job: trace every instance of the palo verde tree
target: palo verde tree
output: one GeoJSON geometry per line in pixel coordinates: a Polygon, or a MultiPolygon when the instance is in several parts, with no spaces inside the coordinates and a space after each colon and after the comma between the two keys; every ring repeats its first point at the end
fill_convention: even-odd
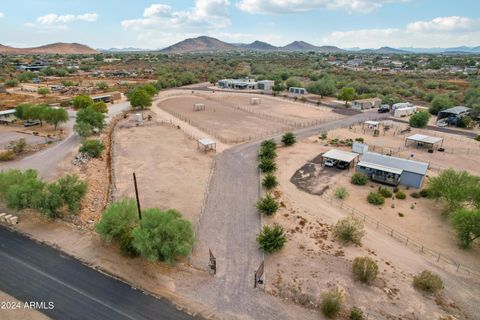
{"type": "Polygon", "coordinates": [[[61,108],[48,108],[45,112],[45,117],[44,117],[46,122],[54,126],[55,131],[56,130],[59,124],[62,123],[67,122],[69,117],[68,118],[68,113],[65,109],[61,108]]]}
{"type": "Polygon", "coordinates": [[[354,88],[352,87],[343,87],[341,90],[340,94],[338,95],[338,99],[345,101],[345,106],[348,106],[348,102],[354,100],[356,96],[356,92],[354,88]]]}
{"type": "Polygon", "coordinates": [[[191,252],[194,241],[194,235],[191,223],[187,220],[183,219],[181,214],[177,211],[173,209],[162,211],[155,208],[142,210],[142,219],[139,226],[134,229],[132,233],[133,238],[132,245],[137,250],[140,255],[150,261],[155,261],[160,260],[168,263],[173,264],[177,258],[186,256],[191,252]]]}
{"type": "Polygon", "coordinates": [[[102,113],[97,111],[91,106],[84,109],[82,109],[77,112],[76,123],[74,129],[80,136],[85,137],[92,135],[95,129],[101,130],[106,126],[105,119],[105,115],[102,113]]]}
{"type": "Polygon", "coordinates": [[[142,110],[148,108],[152,105],[152,97],[145,89],[139,88],[135,88],[128,96],[128,98],[133,109],[138,109],[142,110]]]}
{"type": "Polygon", "coordinates": [[[474,241],[480,237],[480,209],[472,210],[462,208],[455,211],[451,216],[451,222],[455,230],[461,247],[465,248],[469,248],[474,241]]]}
{"type": "Polygon", "coordinates": [[[90,96],[84,95],[78,95],[72,99],[72,103],[75,109],[79,110],[80,109],[85,109],[90,106],[93,105],[94,101],[93,100],[90,96]]]}
{"type": "Polygon", "coordinates": [[[334,81],[331,77],[327,75],[321,79],[310,84],[307,88],[308,92],[310,93],[317,94],[321,96],[321,98],[324,96],[331,96],[335,94],[336,90],[335,82],[334,81]]]}

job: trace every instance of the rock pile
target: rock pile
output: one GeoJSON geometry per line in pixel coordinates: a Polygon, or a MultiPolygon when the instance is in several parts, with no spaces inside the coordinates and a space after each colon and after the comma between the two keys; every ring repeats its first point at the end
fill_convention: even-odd
{"type": "Polygon", "coordinates": [[[72,161],[72,164],[76,166],[82,166],[88,162],[91,158],[87,153],[79,152],[72,161]]]}

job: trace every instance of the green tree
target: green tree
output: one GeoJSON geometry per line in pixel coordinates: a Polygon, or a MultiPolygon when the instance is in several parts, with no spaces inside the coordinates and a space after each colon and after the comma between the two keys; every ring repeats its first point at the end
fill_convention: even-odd
{"type": "Polygon", "coordinates": [[[161,260],[173,264],[176,258],[186,256],[191,252],[194,241],[194,235],[191,223],[183,218],[178,211],[171,209],[164,211],[154,208],[148,209],[142,211],[142,219],[139,226],[134,229],[132,233],[133,239],[132,243],[141,256],[151,261],[161,260]]]}
{"type": "Polygon", "coordinates": [[[81,136],[88,136],[96,129],[101,130],[106,126],[105,120],[105,116],[102,112],[98,112],[91,106],[84,109],[80,109],[77,113],[76,118],[76,124],[74,127],[75,131],[81,136]],[[83,126],[78,124],[83,123],[83,126]],[[83,135],[87,133],[89,135],[83,135]]]}
{"type": "Polygon", "coordinates": [[[345,101],[345,105],[347,106],[349,101],[350,101],[354,100],[356,96],[356,92],[354,88],[352,87],[343,87],[341,90],[340,94],[338,95],[338,99],[343,100],[345,101]]]}
{"type": "Polygon", "coordinates": [[[110,87],[109,86],[105,81],[100,81],[102,82],[97,83],[97,85],[96,85],[98,89],[102,90],[106,90],[110,87]]]}
{"type": "Polygon", "coordinates": [[[19,183],[10,186],[7,190],[5,194],[5,202],[8,207],[14,209],[19,210],[27,208],[38,208],[41,202],[42,198],[42,192],[45,186],[45,183],[35,176],[25,177],[25,179],[19,183]]]}
{"type": "Polygon", "coordinates": [[[79,136],[84,137],[88,137],[94,134],[93,129],[93,128],[90,124],[83,122],[78,122],[74,125],[74,129],[76,133],[77,132],[79,136]]]}
{"type": "Polygon", "coordinates": [[[296,139],[295,135],[291,132],[286,132],[282,137],[282,143],[286,146],[291,146],[296,143],[296,139]]]}
{"type": "Polygon", "coordinates": [[[40,87],[42,88],[38,88],[37,93],[40,95],[45,96],[50,93],[50,90],[46,87],[40,87]]]}
{"type": "Polygon", "coordinates": [[[456,232],[460,245],[464,248],[469,248],[473,242],[480,237],[480,209],[472,210],[462,208],[457,210],[452,214],[451,218],[451,222],[456,232]]]}
{"type": "Polygon", "coordinates": [[[45,112],[45,121],[50,124],[53,125],[55,130],[56,130],[59,124],[67,122],[69,118],[68,113],[65,109],[61,108],[48,108],[45,112]]]}
{"type": "Polygon", "coordinates": [[[98,112],[106,114],[107,112],[108,114],[108,108],[106,103],[102,101],[98,101],[100,102],[95,102],[92,106],[93,109],[98,112]]]}
{"type": "Polygon", "coordinates": [[[286,80],[286,86],[287,88],[294,87],[303,87],[303,85],[298,79],[294,77],[291,77],[286,80]]]}
{"type": "Polygon", "coordinates": [[[133,109],[139,109],[144,110],[142,109],[149,108],[152,104],[152,98],[148,92],[142,89],[135,89],[128,97],[131,105],[133,109]]]}
{"type": "Polygon", "coordinates": [[[75,213],[79,210],[81,201],[86,194],[87,189],[87,185],[85,181],[81,180],[75,175],[65,175],[53,183],[57,186],[64,205],[66,205],[68,209],[71,213],[75,213]]]}
{"type": "Polygon", "coordinates": [[[257,241],[259,248],[263,250],[268,253],[273,253],[278,251],[283,248],[283,247],[287,241],[286,235],[285,235],[283,227],[277,224],[275,224],[271,227],[267,225],[263,226],[262,230],[257,237],[257,241]]]}
{"type": "Polygon", "coordinates": [[[152,98],[155,94],[159,93],[158,92],[157,88],[153,85],[149,83],[148,83],[139,87],[140,89],[146,91],[152,98]]]}
{"type": "Polygon", "coordinates": [[[471,175],[466,171],[456,171],[452,169],[442,170],[438,176],[429,178],[428,189],[432,198],[442,200],[446,206],[446,212],[449,213],[454,211],[460,208],[467,203],[473,200],[476,188],[478,188],[478,178],[471,175]]]}
{"type": "Polygon", "coordinates": [[[30,109],[34,107],[33,106],[32,104],[21,104],[15,107],[15,114],[16,118],[23,120],[28,120],[28,116],[30,112],[30,109]]]}
{"type": "Polygon", "coordinates": [[[72,99],[72,103],[75,109],[79,110],[80,109],[85,109],[90,106],[93,105],[94,101],[93,100],[90,96],[84,95],[78,95],[72,99]]]}
{"type": "Polygon", "coordinates": [[[429,110],[430,113],[435,115],[439,112],[448,108],[453,107],[453,103],[448,96],[448,95],[443,94],[441,95],[437,95],[432,101],[429,110]]]}
{"type": "Polygon", "coordinates": [[[335,94],[336,90],[335,82],[334,81],[331,77],[327,76],[326,76],[321,79],[310,84],[307,88],[307,89],[309,93],[317,94],[321,96],[321,98],[324,96],[331,96],[335,94]]]}
{"type": "Polygon", "coordinates": [[[425,128],[427,125],[430,117],[430,113],[426,111],[422,111],[422,112],[415,113],[415,114],[411,116],[409,120],[409,124],[411,127],[420,128],[425,128]]]}

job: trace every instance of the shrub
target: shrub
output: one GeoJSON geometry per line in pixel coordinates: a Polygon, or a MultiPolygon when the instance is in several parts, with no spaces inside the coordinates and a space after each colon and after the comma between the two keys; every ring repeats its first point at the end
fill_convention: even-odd
{"type": "Polygon", "coordinates": [[[15,159],[16,157],[16,153],[14,151],[10,150],[8,150],[0,152],[0,161],[10,161],[15,159]]]}
{"type": "Polygon", "coordinates": [[[480,141],[480,134],[478,135],[474,138],[476,141],[480,141]]]}
{"type": "Polygon", "coordinates": [[[81,201],[85,195],[87,190],[87,184],[74,175],[67,175],[60,178],[56,181],[48,185],[44,201],[42,203],[40,210],[44,213],[51,217],[59,217],[58,209],[66,205],[70,213],[74,213],[79,210],[81,201]]]}
{"type": "Polygon", "coordinates": [[[378,192],[381,195],[385,198],[389,198],[392,197],[393,194],[392,193],[388,188],[383,187],[379,187],[378,192]]]}
{"type": "Polygon", "coordinates": [[[259,248],[264,250],[269,253],[273,253],[282,249],[287,240],[283,227],[277,224],[274,224],[273,227],[268,226],[264,226],[261,232],[257,237],[257,241],[259,248]]]}
{"type": "Polygon", "coordinates": [[[423,196],[419,193],[421,192],[412,192],[411,195],[412,197],[417,199],[422,197],[423,196]]]}
{"type": "Polygon", "coordinates": [[[368,181],[368,176],[362,173],[356,172],[358,173],[354,173],[351,178],[351,183],[357,185],[365,185],[368,181]]]}
{"type": "Polygon", "coordinates": [[[265,140],[261,143],[260,148],[263,149],[274,149],[276,148],[276,144],[274,140],[272,139],[268,140],[265,140]]]}
{"type": "Polygon", "coordinates": [[[400,191],[400,190],[396,192],[395,195],[396,198],[401,200],[406,199],[406,193],[402,191],[400,191]]]}
{"type": "Polygon", "coordinates": [[[355,141],[360,143],[364,143],[364,138],[362,137],[357,137],[359,138],[355,138],[355,141]]]}
{"type": "Polygon", "coordinates": [[[38,208],[41,202],[42,198],[43,190],[46,184],[36,177],[26,179],[20,183],[12,186],[8,189],[5,195],[5,200],[7,207],[14,209],[19,210],[27,208],[38,208]]]}
{"type": "Polygon", "coordinates": [[[276,152],[275,148],[265,147],[264,148],[260,148],[259,153],[259,159],[268,159],[272,160],[276,158],[277,155],[276,152]]]}
{"type": "Polygon", "coordinates": [[[352,271],[356,279],[360,280],[361,282],[369,284],[373,282],[376,277],[378,273],[378,267],[375,261],[368,257],[356,257],[353,262],[352,271]]]}
{"type": "Polygon", "coordinates": [[[320,307],[322,312],[326,317],[330,318],[334,318],[339,312],[342,306],[343,302],[343,296],[341,292],[338,288],[334,289],[329,291],[330,292],[325,293],[320,307]]]}
{"type": "Polygon", "coordinates": [[[412,127],[418,128],[422,128],[426,127],[430,118],[430,113],[426,111],[421,111],[423,112],[419,112],[411,116],[409,120],[409,125],[412,127]]]}
{"type": "Polygon", "coordinates": [[[360,219],[352,217],[347,217],[339,220],[335,225],[333,231],[335,238],[344,243],[353,243],[357,245],[361,245],[361,240],[365,234],[363,222],[360,219]]]}
{"type": "Polygon", "coordinates": [[[278,186],[278,182],[276,178],[273,174],[268,174],[263,178],[262,183],[262,185],[265,189],[270,190],[278,186]]]}
{"type": "Polygon", "coordinates": [[[256,207],[259,212],[269,216],[275,214],[279,207],[278,203],[272,196],[268,195],[263,198],[259,199],[256,204],[256,207]]]}
{"type": "Polygon", "coordinates": [[[22,153],[25,149],[27,145],[26,140],[25,138],[21,138],[21,139],[10,141],[7,147],[8,149],[12,151],[16,154],[22,153]]]}
{"type": "Polygon", "coordinates": [[[271,173],[275,171],[276,171],[277,167],[275,161],[272,159],[267,159],[264,158],[260,159],[260,162],[258,166],[262,173],[271,173]]]}
{"type": "Polygon", "coordinates": [[[82,144],[79,150],[79,151],[87,154],[91,157],[96,158],[100,157],[101,152],[106,148],[101,140],[85,140],[82,144]]]}
{"type": "Polygon", "coordinates": [[[328,139],[327,138],[328,135],[327,132],[323,131],[325,132],[322,132],[319,138],[322,140],[328,139]]]}
{"type": "Polygon", "coordinates": [[[428,198],[432,197],[432,193],[430,189],[426,188],[425,188],[423,189],[422,189],[419,193],[421,197],[428,198]]]}
{"type": "Polygon", "coordinates": [[[352,320],[362,320],[364,319],[364,315],[363,311],[359,308],[357,307],[353,307],[350,313],[349,319],[352,320]]]}
{"type": "Polygon", "coordinates": [[[370,204],[376,205],[380,205],[384,204],[385,200],[385,199],[380,193],[374,192],[370,192],[367,198],[367,199],[370,204]]]}
{"type": "Polygon", "coordinates": [[[345,199],[349,194],[346,188],[344,187],[338,187],[335,191],[335,196],[340,199],[345,199]]]}
{"type": "Polygon", "coordinates": [[[184,257],[191,253],[194,241],[194,233],[191,223],[187,220],[183,219],[181,214],[177,211],[172,209],[161,211],[156,208],[142,210],[142,219],[139,224],[132,232],[133,241],[132,242],[133,247],[137,250],[140,255],[150,261],[162,260],[172,265],[178,257],[184,257]]]}
{"type": "Polygon", "coordinates": [[[414,277],[413,282],[414,287],[425,292],[430,293],[436,293],[442,289],[444,288],[442,279],[438,275],[427,270],[424,270],[424,271],[414,277]]]}
{"type": "Polygon", "coordinates": [[[295,135],[291,132],[286,132],[282,137],[282,143],[286,146],[290,146],[296,143],[296,139],[295,135]]]}

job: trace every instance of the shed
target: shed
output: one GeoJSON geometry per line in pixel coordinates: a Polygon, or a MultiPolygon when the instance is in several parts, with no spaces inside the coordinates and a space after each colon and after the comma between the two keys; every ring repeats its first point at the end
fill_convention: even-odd
{"type": "Polygon", "coordinates": [[[433,150],[435,146],[439,144],[440,142],[440,147],[444,146],[443,145],[443,138],[424,135],[422,134],[414,134],[414,135],[407,137],[405,141],[405,146],[407,146],[408,142],[411,141],[415,142],[417,145],[417,147],[426,146],[430,149],[428,150],[433,150]]]}
{"type": "Polygon", "coordinates": [[[195,103],[194,106],[194,111],[200,111],[205,110],[205,104],[201,103],[195,103]]]}
{"type": "Polygon", "coordinates": [[[7,109],[9,110],[0,111],[0,123],[8,124],[14,122],[16,118],[15,115],[16,110],[14,109],[7,109]]]}
{"type": "Polygon", "coordinates": [[[456,117],[460,117],[464,115],[467,115],[471,110],[472,109],[464,106],[458,106],[447,109],[438,112],[437,120],[444,119],[442,118],[456,117]]]}
{"type": "Polygon", "coordinates": [[[204,150],[204,152],[207,152],[209,150],[215,150],[216,152],[216,142],[208,138],[202,138],[197,140],[197,148],[203,148],[204,150]]]}
{"type": "Polygon", "coordinates": [[[261,104],[261,99],[259,98],[253,97],[251,98],[250,99],[250,104],[252,105],[261,104]]]}
{"type": "Polygon", "coordinates": [[[420,188],[422,185],[428,169],[429,165],[428,163],[406,159],[389,156],[371,152],[368,152],[362,155],[361,160],[357,166],[357,171],[364,173],[372,179],[379,182],[392,184],[395,183],[416,188],[420,188]],[[396,180],[395,176],[399,175],[399,179],[396,180]]]}
{"type": "Polygon", "coordinates": [[[378,108],[381,104],[382,100],[379,98],[373,98],[369,99],[361,99],[352,101],[352,105],[351,107],[352,109],[361,110],[374,108],[378,108]]]}
{"type": "Polygon", "coordinates": [[[307,90],[305,88],[295,87],[289,87],[289,91],[290,93],[299,94],[308,94],[307,90]]]}
{"type": "Polygon", "coordinates": [[[372,129],[378,129],[380,124],[380,122],[376,121],[366,120],[368,121],[364,121],[363,125],[363,129],[364,128],[366,124],[367,128],[372,129]]]}
{"type": "Polygon", "coordinates": [[[348,167],[352,167],[351,166],[359,156],[359,154],[352,152],[335,149],[332,149],[328,151],[321,155],[322,159],[322,164],[324,164],[325,159],[330,159],[341,163],[348,164],[348,167]]]}

